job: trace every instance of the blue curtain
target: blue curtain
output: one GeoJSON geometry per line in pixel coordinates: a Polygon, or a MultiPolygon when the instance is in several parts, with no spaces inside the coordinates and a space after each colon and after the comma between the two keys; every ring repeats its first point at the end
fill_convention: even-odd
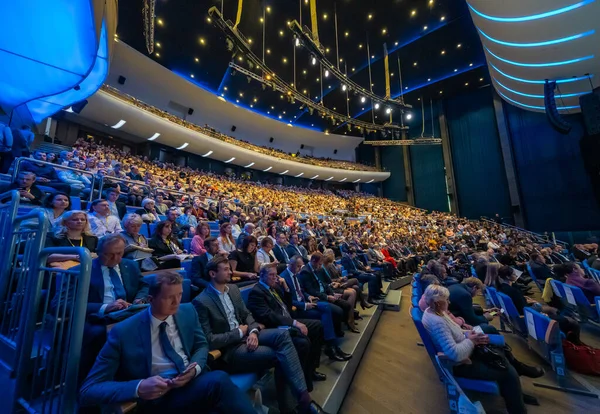
{"type": "Polygon", "coordinates": [[[390,171],[391,175],[388,179],[383,182],[383,196],[395,201],[407,201],[406,182],[405,178],[404,163],[403,150],[401,146],[391,146],[387,147],[380,147],[382,165],[386,171],[390,171]]]}
{"type": "Polygon", "coordinates": [[[579,142],[584,133],[580,114],[565,117],[574,126],[568,135],[562,135],[553,129],[546,118],[545,114],[526,111],[511,105],[504,103],[505,112],[509,127],[525,216],[527,221],[528,228],[534,231],[562,231],[595,230],[600,229],[600,212],[594,196],[590,180],[584,169],[579,142]]]}
{"type": "Polygon", "coordinates": [[[447,118],[449,135],[454,168],[456,191],[460,215],[472,219],[476,219],[482,216],[492,217],[497,213],[504,217],[512,217],[509,193],[493,105],[492,91],[489,87],[467,94],[458,96],[446,101],[444,106],[447,118]]]}
{"type": "Polygon", "coordinates": [[[413,184],[416,206],[423,209],[448,212],[449,210],[446,188],[444,166],[441,145],[429,145],[425,146],[411,146],[410,150],[413,179],[413,184]]]}

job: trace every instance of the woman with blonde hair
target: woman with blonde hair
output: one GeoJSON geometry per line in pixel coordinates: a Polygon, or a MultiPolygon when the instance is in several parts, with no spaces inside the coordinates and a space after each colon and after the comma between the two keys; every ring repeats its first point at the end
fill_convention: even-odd
{"type": "Polygon", "coordinates": [[[236,250],[236,244],[235,240],[232,235],[232,224],[229,222],[224,222],[220,227],[220,234],[217,239],[219,244],[220,251],[224,252],[229,253],[236,250]]]}
{"type": "MultiPolygon", "coordinates": [[[[88,216],[86,212],[78,210],[64,212],[55,232],[47,236],[45,247],[86,247],[90,252],[95,254],[98,239],[91,231],[88,216]]],[[[66,262],[65,266],[72,264],[68,262],[79,262],[79,256],[70,254],[53,254],[48,257],[48,263],[55,263],[66,262]]]]}
{"type": "Polygon", "coordinates": [[[498,271],[501,265],[498,263],[492,262],[487,265],[486,275],[484,284],[488,287],[490,287],[497,288],[498,284],[498,271]]]}
{"type": "Polygon", "coordinates": [[[528,366],[516,360],[511,353],[500,347],[493,348],[500,361],[503,368],[488,365],[483,352],[475,352],[477,347],[487,346],[491,340],[488,335],[474,330],[464,331],[447,315],[450,294],[447,288],[433,284],[428,286],[424,293],[425,301],[428,307],[423,314],[422,321],[424,326],[429,333],[438,352],[443,352],[445,356],[455,363],[453,371],[456,376],[497,382],[509,414],[522,414],[526,413],[525,403],[539,405],[536,398],[523,393],[520,381],[519,375],[535,378],[543,375],[544,371],[540,368],[528,366]]]}

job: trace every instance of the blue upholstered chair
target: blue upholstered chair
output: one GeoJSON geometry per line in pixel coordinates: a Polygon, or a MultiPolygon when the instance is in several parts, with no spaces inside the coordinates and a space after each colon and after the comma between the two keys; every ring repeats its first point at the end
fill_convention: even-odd
{"type": "Polygon", "coordinates": [[[582,263],[585,270],[588,275],[593,278],[596,282],[600,283],[600,271],[597,270],[589,266],[587,260],[583,260],[582,263]]]}
{"type": "Polygon", "coordinates": [[[498,291],[497,293],[498,302],[500,306],[504,311],[504,315],[506,322],[512,330],[515,333],[523,337],[526,337],[527,333],[524,317],[519,314],[511,298],[508,296],[498,291]]]}
{"type": "Polygon", "coordinates": [[[446,389],[450,411],[451,414],[468,413],[481,413],[485,412],[479,401],[473,403],[468,397],[463,390],[449,368],[439,356],[435,356],[436,362],[443,375],[442,381],[444,382],[446,389]]]}
{"type": "Polygon", "coordinates": [[[531,278],[534,282],[540,291],[543,292],[544,288],[544,286],[540,284],[540,283],[536,277],[529,263],[527,263],[526,266],[528,272],[531,278]]]}
{"type": "Polygon", "coordinates": [[[183,237],[182,242],[183,249],[187,251],[188,252],[190,252],[191,246],[191,244],[192,238],[184,238],[183,237]]]}
{"type": "Polygon", "coordinates": [[[578,313],[582,321],[600,323],[599,315],[595,304],[591,304],[581,289],[575,286],[567,284],[561,284],[565,292],[565,298],[567,305],[578,313]]]}

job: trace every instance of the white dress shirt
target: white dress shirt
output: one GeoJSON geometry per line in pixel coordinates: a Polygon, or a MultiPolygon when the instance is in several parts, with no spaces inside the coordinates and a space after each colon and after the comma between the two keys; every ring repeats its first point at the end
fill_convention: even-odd
{"type": "MultiPolygon", "coordinates": [[[[244,336],[243,331],[239,327],[240,325],[237,319],[235,312],[235,308],[233,304],[229,295],[229,286],[226,285],[223,294],[210,283],[210,288],[217,294],[225,311],[229,325],[231,330],[238,329],[241,340],[244,336]]],[[[254,329],[248,333],[258,332],[258,329],[254,329]]]]}
{"type": "Polygon", "coordinates": [[[95,213],[89,215],[89,220],[91,229],[94,235],[98,237],[102,237],[107,234],[114,233],[119,233],[123,230],[121,226],[119,218],[111,215],[104,217],[100,216],[95,213]]]}
{"type": "MultiPolygon", "coordinates": [[[[102,317],[108,304],[113,303],[116,299],[116,297],[113,284],[110,277],[109,268],[106,266],[101,266],[102,273],[104,285],[103,304],[100,309],[98,315],[102,317]]],[[[117,264],[114,268],[120,279],[123,285],[123,281],[119,266],[117,264]]]]}
{"type": "Polygon", "coordinates": [[[262,248],[257,251],[257,260],[260,266],[260,268],[262,268],[266,265],[271,263],[272,261],[270,254],[265,251],[262,248]]]}

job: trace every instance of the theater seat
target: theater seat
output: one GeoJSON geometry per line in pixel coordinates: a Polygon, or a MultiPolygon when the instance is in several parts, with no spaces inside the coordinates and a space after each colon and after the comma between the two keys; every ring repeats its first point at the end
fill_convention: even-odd
{"type": "Polygon", "coordinates": [[[596,305],[592,305],[579,287],[567,284],[561,284],[564,289],[566,302],[568,307],[576,311],[582,320],[582,321],[587,322],[591,321],[594,322],[599,323],[598,314],[597,310],[595,309],[596,305]]]}
{"type": "Polygon", "coordinates": [[[183,249],[187,251],[188,252],[190,252],[191,246],[192,238],[183,238],[182,241],[183,249]]]}
{"type": "Polygon", "coordinates": [[[81,198],[79,197],[71,197],[71,210],[81,210],[81,198]]]}
{"type": "Polygon", "coordinates": [[[504,315],[506,316],[506,320],[513,332],[523,337],[527,337],[527,329],[524,317],[519,314],[511,298],[508,296],[500,292],[497,292],[498,301],[501,307],[504,311],[504,315]]]}
{"type": "Polygon", "coordinates": [[[528,272],[531,278],[534,282],[540,291],[543,292],[544,288],[540,283],[536,277],[529,263],[527,263],[526,266],[528,272]]]}

